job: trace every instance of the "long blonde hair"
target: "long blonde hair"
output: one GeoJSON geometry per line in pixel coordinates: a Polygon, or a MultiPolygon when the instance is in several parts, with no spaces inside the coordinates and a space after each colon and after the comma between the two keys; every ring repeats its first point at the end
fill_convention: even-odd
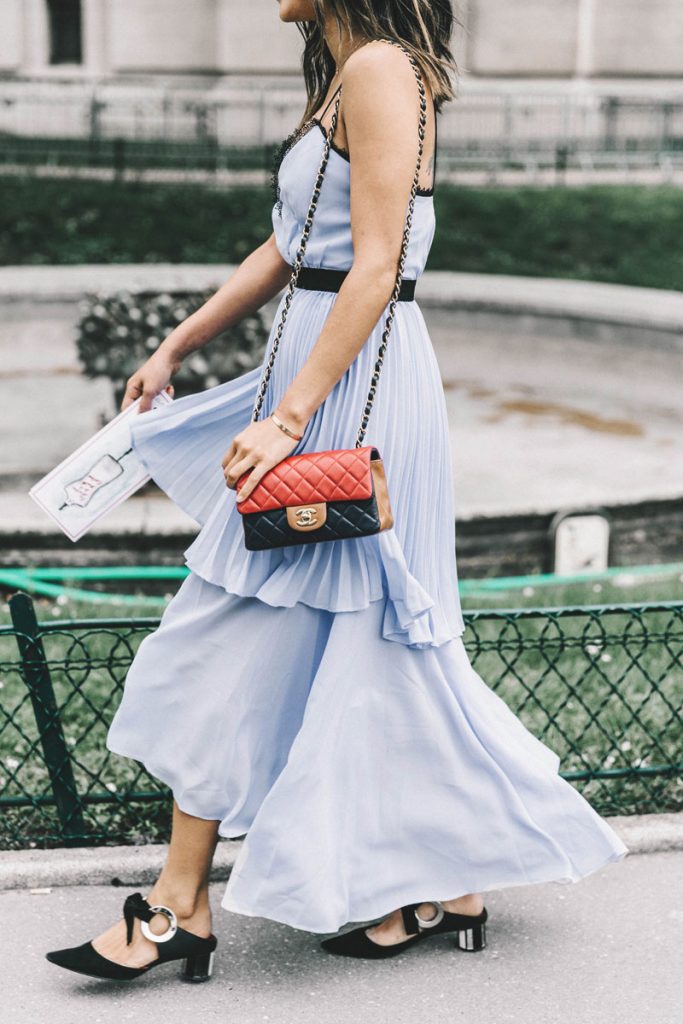
{"type": "Polygon", "coordinates": [[[399,42],[415,57],[430,88],[437,111],[455,96],[451,75],[457,72],[456,62],[450,48],[451,35],[456,21],[450,0],[312,0],[315,12],[315,21],[295,22],[305,41],[302,63],[308,101],[299,126],[303,125],[318,108],[327,94],[335,72],[335,65],[324,39],[325,16],[331,12],[339,25],[353,39],[355,33],[366,39],[390,38],[399,42]]]}

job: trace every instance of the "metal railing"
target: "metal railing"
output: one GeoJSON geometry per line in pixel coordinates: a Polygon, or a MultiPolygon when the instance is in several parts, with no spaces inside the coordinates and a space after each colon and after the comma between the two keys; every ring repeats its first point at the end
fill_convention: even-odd
{"type": "MultiPolygon", "coordinates": [[[[463,640],[474,669],[503,698],[531,732],[561,756],[562,774],[603,814],[673,811],[683,807],[683,601],[646,604],[465,612],[466,629],[463,640]]],[[[110,618],[38,622],[30,595],[19,591],[10,598],[12,625],[0,629],[0,848],[163,841],[168,834],[171,809],[170,791],[136,761],[111,754],[103,741],[121,696],[127,671],[141,639],[159,625],[159,618],[110,618]]]]}
{"type": "MultiPolygon", "coordinates": [[[[297,122],[305,103],[300,89],[234,89],[215,93],[116,86],[63,86],[39,89],[29,83],[0,83],[0,164],[21,166],[42,165],[114,170],[118,174],[147,171],[216,174],[227,171],[264,170],[271,166],[275,147],[297,122]]],[[[546,94],[512,92],[466,92],[445,108],[439,124],[439,169],[533,166],[563,169],[612,165],[659,166],[664,158],[675,160],[683,155],[683,97],[666,99],[641,96],[561,92],[546,94]]]]}

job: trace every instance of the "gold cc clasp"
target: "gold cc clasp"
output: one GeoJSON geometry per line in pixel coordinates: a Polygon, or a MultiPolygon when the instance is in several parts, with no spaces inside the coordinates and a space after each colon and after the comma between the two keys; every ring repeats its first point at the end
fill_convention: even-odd
{"type": "Polygon", "coordinates": [[[305,531],[319,528],[325,523],[327,507],[325,502],[294,506],[288,506],[286,510],[287,514],[287,521],[290,528],[300,531],[305,531]]]}

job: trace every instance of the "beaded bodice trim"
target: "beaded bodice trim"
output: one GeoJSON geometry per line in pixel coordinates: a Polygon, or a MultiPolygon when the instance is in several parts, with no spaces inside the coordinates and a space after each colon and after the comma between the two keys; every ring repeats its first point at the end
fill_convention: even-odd
{"type": "MultiPolygon", "coordinates": [[[[320,118],[311,117],[299,127],[293,130],[281,143],[274,156],[271,175],[271,189],[273,202],[277,208],[278,216],[282,217],[282,203],[279,185],[279,168],[287,152],[317,124],[324,136],[328,133],[321,123],[321,119],[341,88],[341,83],[334,92],[323,109],[320,118]]],[[[347,159],[349,159],[348,151],[331,142],[330,147],[335,150],[347,159]]]]}
{"type": "MultiPolygon", "coordinates": [[[[272,168],[270,174],[270,188],[273,203],[278,210],[278,216],[283,217],[283,203],[280,193],[280,168],[283,161],[293,146],[313,128],[317,127],[325,136],[326,132],[320,118],[310,118],[284,138],[275,152],[272,163],[272,168]]],[[[332,142],[330,147],[345,160],[349,160],[349,153],[345,148],[332,142]]]]}
{"type": "MultiPolygon", "coordinates": [[[[277,149],[274,156],[271,174],[271,190],[273,202],[277,206],[278,216],[282,217],[282,203],[279,185],[279,170],[286,153],[313,128],[317,126],[325,134],[325,130],[318,118],[312,118],[286,136],[277,149]]],[[[331,148],[349,161],[350,155],[346,149],[331,142],[331,148]]]]}

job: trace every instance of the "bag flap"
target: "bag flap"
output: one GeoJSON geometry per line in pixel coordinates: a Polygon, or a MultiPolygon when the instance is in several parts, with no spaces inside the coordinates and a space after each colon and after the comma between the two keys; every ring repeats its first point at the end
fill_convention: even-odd
{"type": "MultiPolygon", "coordinates": [[[[243,514],[260,511],[265,511],[288,506],[327,501],[360,500],[369,498],[374,491],[370,463],[372,457],[379,458],[379,454],[373,445],[349,449],[339,449],[305,453],[287,457],[267,472],[244,501],[236,504],[238,511],[243,514]]],[[[249,477],[250,470],[237,481],[237,492],[249,477]]]]}

